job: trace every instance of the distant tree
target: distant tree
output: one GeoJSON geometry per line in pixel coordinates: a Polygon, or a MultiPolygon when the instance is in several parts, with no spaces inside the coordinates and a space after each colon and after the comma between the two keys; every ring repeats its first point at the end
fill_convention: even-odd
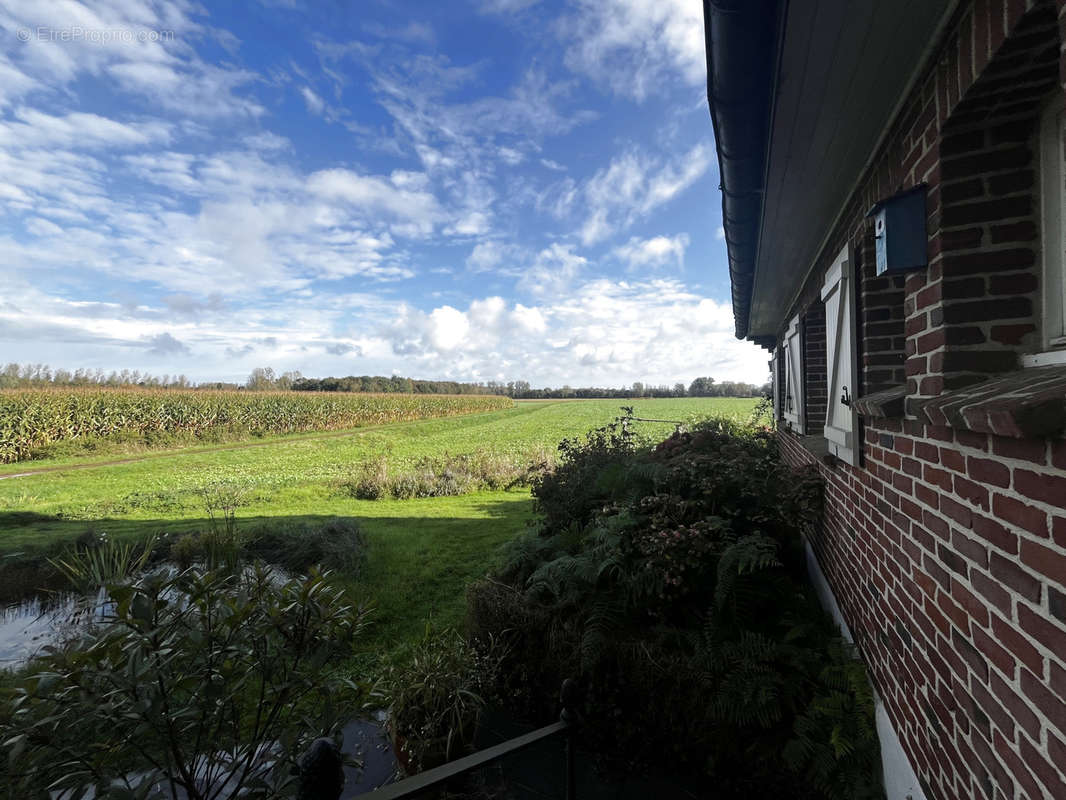
{"type": "Polygon", "coordinates": [[[706,377],[698,377],[692,381],[689,387],[688,394],[695,397],[700,396],[704,397],[716,395],[715,384],[714,378],[706,377]]]}
{"type": "Polygon", "coordinates": [[[269,367],[258,367],[253,369],[245,383],[246,388],[253,391],[263,391],[275,388],[276,384],[276,378],[273,368],[269,367]]]}

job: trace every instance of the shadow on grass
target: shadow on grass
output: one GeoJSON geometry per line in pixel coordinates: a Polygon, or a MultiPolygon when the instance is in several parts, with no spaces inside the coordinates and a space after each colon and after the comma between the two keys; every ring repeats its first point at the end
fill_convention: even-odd
{"type": "MultiPolygon", "coordinates": [[[[366,538],[366,560],[359,574],[337,574],[337,578],[355,599],[374,608],[371,639],[375,648],[388,649],[418,639],[428,622],[434,627],[460,626],[464,615],[466,586],[496,566],[501,546],[529,527],[531,504],[507,499],[464,503],[461,516],[447,516],[447,504],[441,504],[442,515],[427,515],[424,503],[421,516],[343,517],[356,521],[366,538]]],[[[63,588],[62,578],[47,561],[67,549],[86,531],[105,532],[114,539],[134,541],[156,534],[166,535],[160,549],[184,534],[210,529],[211,521],[205,517],[184,519],[122,519],[73,520],[32,512],[0,511],[0,603],[16,600],[41,591],[63,588]]],[[[338,516],[318,514],[238,517],[238,528],[252,536],[259,530],[274,530],[322,524],[338,516]]]]}

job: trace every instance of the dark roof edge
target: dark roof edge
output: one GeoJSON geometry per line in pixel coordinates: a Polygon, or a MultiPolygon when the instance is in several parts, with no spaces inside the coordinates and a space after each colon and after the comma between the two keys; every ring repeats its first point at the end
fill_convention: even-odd
{"type": "Polygon", "coordinates": [[[770,130],[777,71],[781,21],[784,17],[785,0],[703,0],[708,81],[707,92],[721,179],[723,224],[728,256],[736,337],[743,340],[748,334],[750,308],[761,221],[770,130]]]}

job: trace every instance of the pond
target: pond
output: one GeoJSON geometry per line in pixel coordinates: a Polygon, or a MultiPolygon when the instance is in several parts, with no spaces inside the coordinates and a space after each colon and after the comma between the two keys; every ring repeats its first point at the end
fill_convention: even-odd
{"type": "Polygon", "coordinates": [[[14,669],[23,665],[48,645],[58,645],[68,641],[93,623],[102,621],[109,616],[113,606],[102,586],[95,596],[87,596],[69,592],[38,595],[4,606],[0,611],[0,669],[14,669]]]}
{"type": "MultiPolygon", "coordinates": [[[[60,646],[86,631],[91,625],[105,622],[113,614],[114,604],[102,586],[95,594],[85,595],[72,592],[57,592],[40,594],[0,607],[0,670],[12,670],[23,666],[48,646],[60,646]]],[[[343,750],[363,762],[361,768],[345,767],[346,783],[341,798],[352,798],[394,781],[399,777],[400,770],[387,729],[387,713],[380,709],[367,718],[354,719],[343,727],[343,750]]],[[[278,568],[271,568],[274,579],[283,583],[290,576],[278,568]]],[[[173,570],[173,565],[164,565],[156,569],[173,570]]]]}
{"type": "MultiPolygon", "coordinates": [[[[0,607],[0,670],[18,669],[48,646],[57,646],[70,641],[95,623],[105,622],[111,615],[114,607],[104,587],[100,587],[95,594],[86,595],[68,591],[36,594],[0,607]]],[[[280,567],[272,565],[268,568],[270,580],[279,585],[291,580],[292,576],[280,567]]],[[[174,563],[163,563],[138,576],[163,573],[172,575],[181,569],[174,563]]],[[[253,574],[252,567],[245,567],[246,575],[253,574]]]]}

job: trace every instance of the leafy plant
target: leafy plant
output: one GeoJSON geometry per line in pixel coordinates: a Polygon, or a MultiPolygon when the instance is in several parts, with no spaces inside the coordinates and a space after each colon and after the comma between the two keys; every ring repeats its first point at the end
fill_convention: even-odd
{"type": "Polygon", "coordinates": [[[406,661],[391,667],[385,679],[391,726],[404,759],[412,771],[420,771],[452,759],[471,744],[485,702],[483,693],[494,684],[503,652],[495,639],[487,639],[487,645],[477,646],[469,642],[453,629],[436,635],[428,633],[406,661]]]}
{"type": "Polygon", "coordinates": [[[244,504],[248,488],[244,483],[230,481],[213,481],[200,486],[200,493],[209,522],[208,530],[201,534],[200,546],[206,568],[211,570],[224,568],[233,573],[240,568],[243,538],[238,528],[236,510],[244,504]]]}
{"type": "Polygon", "coordinates": [[[141,572],[151,557],[157,541],[155,534],[141,543],[115,541],[105,532],[90,532],[89,536],[84,536],[75,547],[61,556],[47,559],[49,563],[65,577],[76,590],[84,592],[94,591],[107,584],[123,581],[141,572]]]}
{"type": "Polygon", "coordinates": [[[349,653],[365,624],[365,613],[351,606],[320,572],[279,586],[264,566],[243,575],[190,570],[171,576],[146,576],[130,584],[107,587],[116,604],[114,617],[69,648],[52,651],[35,663],[36,672],[5,691],[10,715],[0,723],[0,738],[9,754],[10,780],[22,796],[69,792],[69,796],[165,798],[181,795],[194,800],[230,796],[281,797],[292,789],[295,758],[315,737],[332,735],[367,700],[369,688],[333,674],[329,666],[349,653]]]}

